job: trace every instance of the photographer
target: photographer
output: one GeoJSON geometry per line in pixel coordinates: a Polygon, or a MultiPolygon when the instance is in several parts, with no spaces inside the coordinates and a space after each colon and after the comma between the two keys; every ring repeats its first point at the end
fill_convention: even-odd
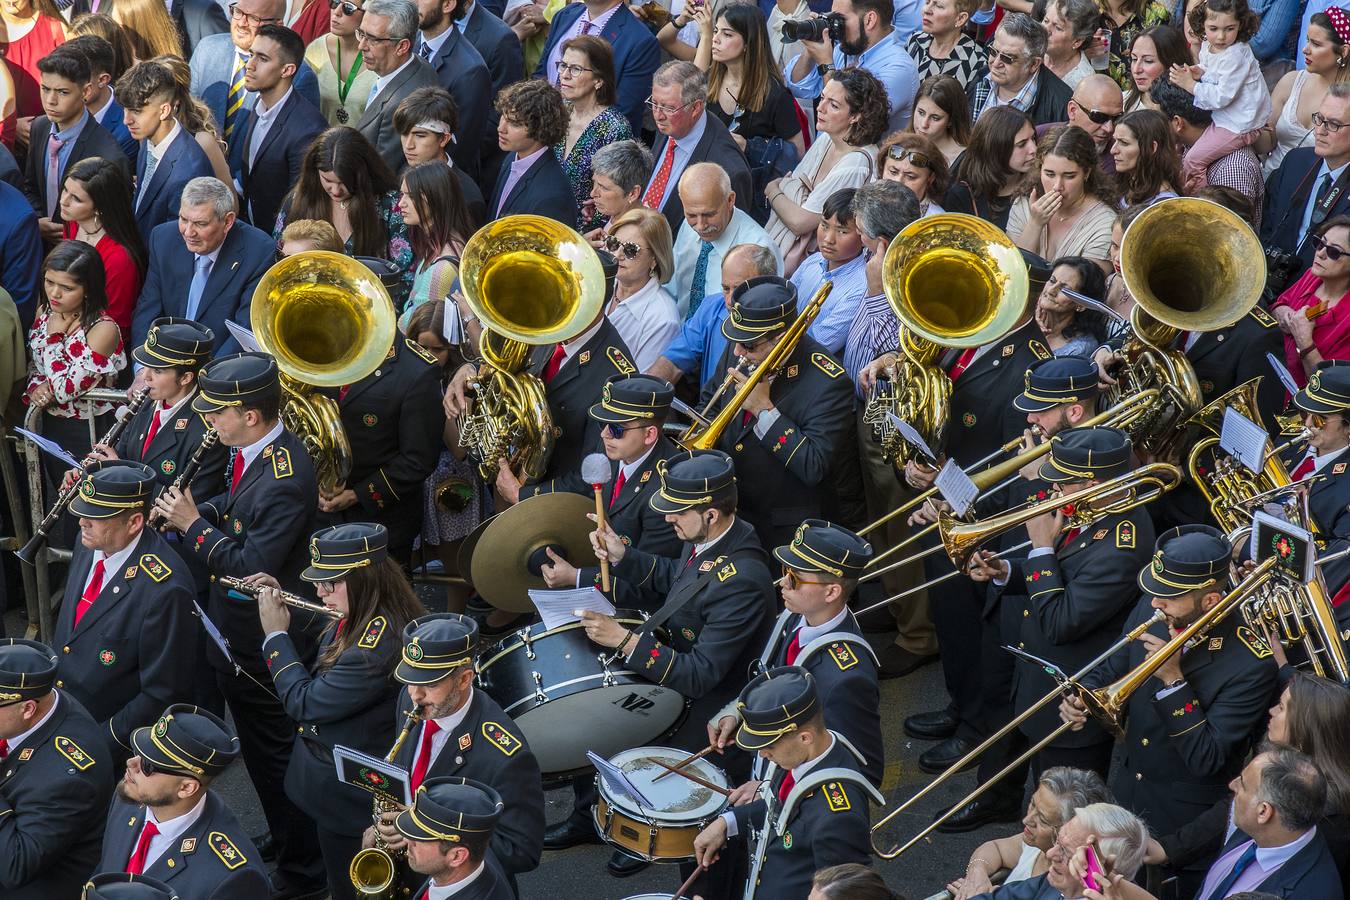
{"type": "Polygon", "coordinates": [[[784,40],[800,39],[803,50],[788,66],[787,85],[793,95],[804,101],[814,101],[822,93],[824,72],[855,65],[872,73],[885,87],[890,106],[889,131],[904,130],[910,119],[918,82],[916,63],[906,52],[892,26],[893,4],[888,0],[833,0],[830,14],[806,20],[794,20],[784,23],[782,33],[784,40]],[[825,24],[824,33],[812,34],[807,22],[825,24]]]}

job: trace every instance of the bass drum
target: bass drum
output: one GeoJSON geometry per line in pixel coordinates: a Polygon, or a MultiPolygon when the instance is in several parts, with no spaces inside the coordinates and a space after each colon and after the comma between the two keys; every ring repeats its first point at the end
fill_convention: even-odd
{"type": "MultiPolygon", "coordinates": [[[[590,770],[587,750],[607,759],[625,749],[648,744],[673,732],[686,716],[687,702],[681,693],[646,680],[628,669],[623,658],[589,640],[581,623],[573,622],[550,630],[541,623],[508,636],[486,652],[478,664],[478,686],[494,699],[514,721],[539,762],[544,778],[554,781],[590,770]]],[[[614,617],[622,625],[635,631],[645,623],[641,612],[619,609],[614,617]]]]}

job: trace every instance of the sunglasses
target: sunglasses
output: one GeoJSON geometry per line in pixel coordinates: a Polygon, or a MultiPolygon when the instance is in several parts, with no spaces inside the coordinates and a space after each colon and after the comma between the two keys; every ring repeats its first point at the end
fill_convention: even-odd
{"type": "Polygon", "coordinates": [[[159,773],[158,767],[143,755],[138,754],[137,758],[139,762],[139,767],[142,774],[147,777],[152,777],[159,773]]]}
{"type": "Polygon", "coordinates": [[[1077,108],[1081,110],[1094,124],[1101,125],[1113,123],[1121,117],[1122,113],[1110,113],[1095,109],[1089,109],[1084,107],[1075,100],[1071,100],[1077,108]]]}
{"type": "Polygon", "coordinates": [[[1010,54],[991,48],[991,54],[990,63],[995,58],[1001,62],[1004,66],[1012,66],[1020,64],[1024,58],[1022,54],[1010,54]]]}
{"type": "Polygon", "coordinates": [[[931,160],[927,155],[919,151],[909,149],[897,144],[888,148],[887,156],[890,160],[901,162],[908,160],[918,167],[927,169],[931,169],[931,160]]]}
{"type": "Polygon", "coordinates": [[[644,248],[633,242],[622,242],[614,236],[610,235],[605,238],[604,246],[607,251],[613,254],[621,253],[623,257],[629,260],[633,260],[641,253],[644,248]]]}
{"type": "Polygon", "coordinates": [[[1316,250],[1324,252],[1330,261],[1337,261],[1345,256],[1350,255],[1350,250],[1346,250],[1328,242],[1324,237],[1315,235],[1310,239],[1316,250]]]}
{"type": "Polygon", "coordinates": [[[632,426],[622,426],[615,424],[605,424],[602,430],[606,435],[615,440],[621,439],[628,430],[639,430],[646,427],[642,425],[632,426]]]}
{"type": "Polygon", "coordinates": [[[336,10],[341,8],[343,15],[349,17],[354,15],[358,12],[362,12],[364,8],[346,0],[329,0],[329,4],[330,10],[336,10]]]}
{"type": "Polygon", "coordinates": [[[802,578],[793,568],[783,566],[783,575],[779,582],[787,589],[792,590],[803,584],[830,584],[832,582],[802,578]]]}

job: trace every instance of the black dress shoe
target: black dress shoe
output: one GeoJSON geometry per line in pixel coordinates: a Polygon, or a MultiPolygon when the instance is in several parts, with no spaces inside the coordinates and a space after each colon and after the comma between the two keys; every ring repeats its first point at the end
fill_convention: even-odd
{"type": "Polygon", "coordinates": [[[1016,803],[986,795],[973,799],[935,829],[942,833],[962,833],[975,830],[988,824],[1016,822],[1021,818],[1021,812],[1016,803]]]}
{"type": "Polygon", "coordinates": [[[588,820],[581,820],[570,816],[566,820],[545,830],[543,847],[547,850],[560,850],[584,844],[599,844],[603,843],[597,834],[594,825],[588,820]]]}
{"type": "MultiPolygon", "coordinates": [[[[978,744],[974,742],[960,737],[950,737],[919,755],[918,765],[922,771],[929,774],[939,774],[949,769],[978,744]]],[[[969,761],[961,770],[972,768],[978,763],[978,759],[969,761]]]]}
{"type": "Polygon", "coordinates": [[[878,652],[879,666],[878,673],[880,679],[884,680],[901,677],[910,673],[925,665],[935,662],[939,658],[937,654],[915,654],[892,643],[878,652]]]}
{"type": "Polygon", "coordinates": [[[261,834],[249,837],[259,853],[260,858],[264,861],[275,861],[277,854],[277,848],[270,832],[265,832],[261,834]]]}
{"type": "Polygon", "coordinates": [[[954,735],[959,723],[957,716],[947,707],[939,710],[911,715],[903,721],[903,731],[911,737],[923,740],[946,740],[954,735]]]}
{"type": "Polygon", "coordinates": [[[636,858],[621,850],[615,850],[607,864],[607,869],[612,876],[619,878],[629,877],[642,871],[651,864],[636,858]]]}

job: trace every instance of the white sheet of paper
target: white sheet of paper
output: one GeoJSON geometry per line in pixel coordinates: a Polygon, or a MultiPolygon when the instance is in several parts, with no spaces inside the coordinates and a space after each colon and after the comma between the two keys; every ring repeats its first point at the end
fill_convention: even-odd
{"type": "Polygon", "coordinates": [[[1269,438],[1264,428],[1248,419],[1232,407],[1227,407],[1223,421],[1220,439],[1220,448],[1254,472],[1259,473],[1263,470],[1269,447],[1269,438]]]}
{"type": "Polygon", "coordinates": [[[542,589],[532,589],[527,592],[541,615],[546,629],[551,629],[579,621],[578,611],[591,611],[610,616],[615,615],[615,608],[597,588],[591,586],[585,588],[556,590],[542,589]]]}
{"type": "Polygon", "coordinates": [[[231,666],[235,665],[228,643],[216,625],[194,600],[195,615],[199,618],[209,638],[215,643],[231,666]]]}
{"type": "Polygon", "coordinates": [[[226,328],[235,339],[246,352],[257,352],[261,349],[252,331],[230,320],[226,320],[226,328]]]}
{"type": "Polygon", "coordinates": [[[591,751],[587,751],[586,755],[588,759],[595,767],[601,778],[614,793],[625,796],[631,802],[642,808],[650,809],[654,808],[654,804],[628,779],[621,769],[591,751]]]}
{"type": "Polygon", "coordinates": [[[342,763],[344,759],[349,760],[382,773],[399,785],[404,806],[412,806],[412,797],[409,788],[410,777],[407,771],[392,763],[350,747],[342,745],[334,745],[333,752],[335,767],[339,780],[343,780],[342,763]]]}
{"type": "Polygon", "coordinates": [[[887,419],[891,425],[897,429],[906,442],[921,452],[930,460],[937,462],[937,456],[927,444],[923,437],[908,423],[891,413],[886,413],[887,419]]]}
{"type": "Polygon", "coordinates": [[[65,462],[73,468],[81,468],[81,463],[71,455],[58,444],[50,439],[44,437],[21,427],[15,426],[14,431],[31,441],[43,451],[65,462]]]}
{"type": "Polygon", "coordinates": [[[1299,389],[1291,374],[1283,362],[1272,353],[1267,352],[1266,356],[1277,377],[1288,392],[1292,395],[1297,393],[1299,389]]]}
{"type": "Polygon", "coordinates": [[[954,460],[949,459],[939,472],[934,483],[940,494],[951,506],[955,515],[960,516],[965,514],[978,497],[980,492],[978,487],[954,460]]]}

